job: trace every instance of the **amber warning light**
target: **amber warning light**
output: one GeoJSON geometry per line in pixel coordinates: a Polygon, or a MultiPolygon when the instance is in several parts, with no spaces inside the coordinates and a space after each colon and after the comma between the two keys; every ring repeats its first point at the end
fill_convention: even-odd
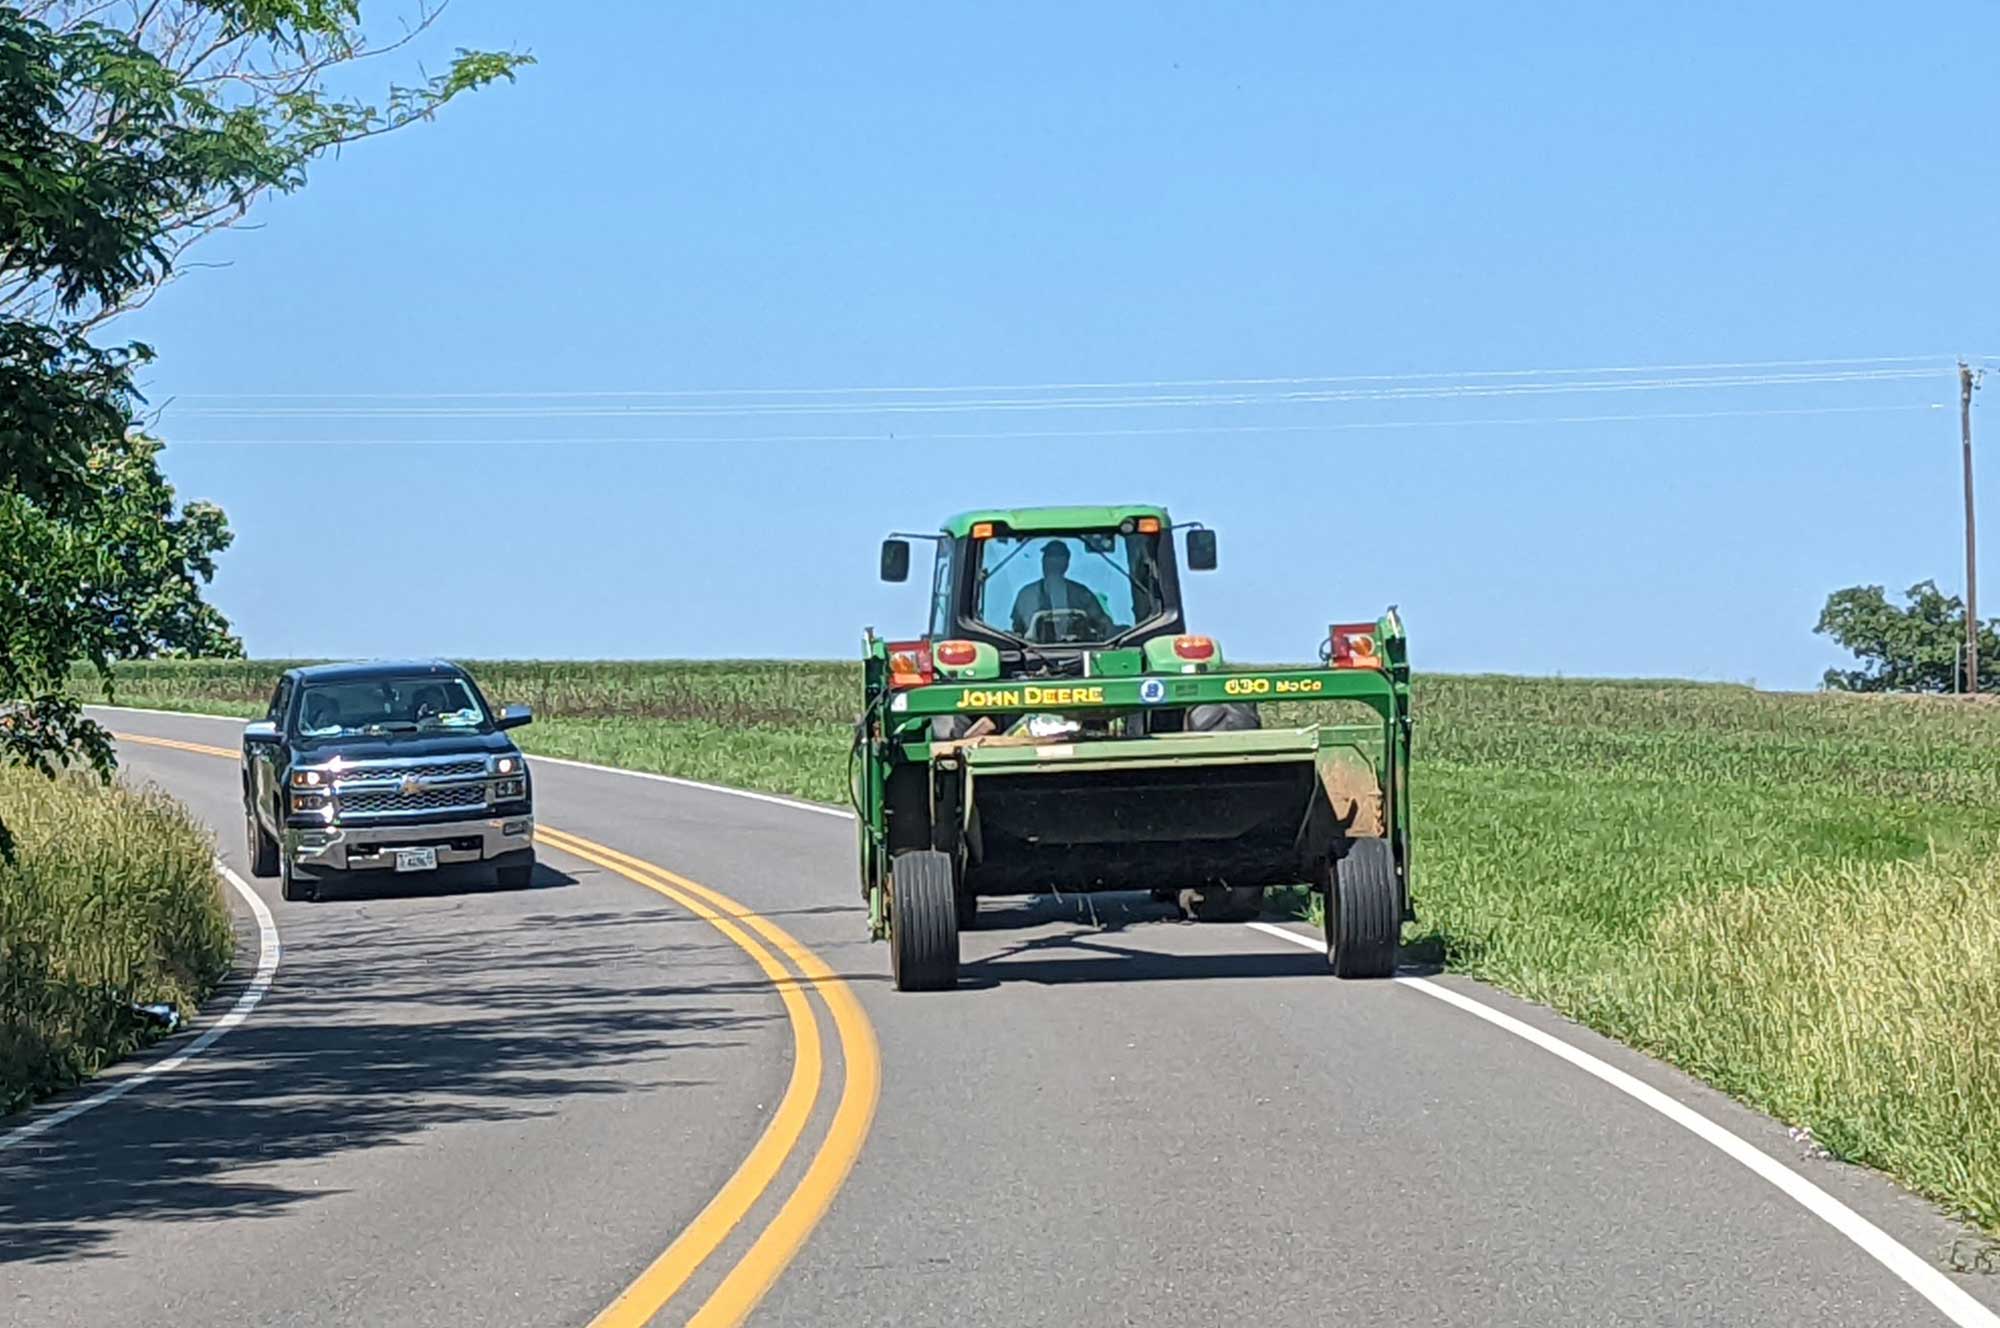
{"type": "Polygon", "coordinates": [[[1377,651],[1375,624],[1348,624],[1330,626],[1330,661],[1334,668],[1381,668],[1382,664],[1377,651]]]}
{"type": "Polygon", "coordinates": [[[891,689],[900,689],[931,684],[934,679],[931,649],[929,641],[890,643],[887,649],[891,689]]]}
{"type": "Polygon", "coordinates": [[[937,663],[949,668],[964,668],[976,662],[977,656],[977,648],[973,642],[961,640],[948,640],[937,644],[934,654],[937,663]]]}

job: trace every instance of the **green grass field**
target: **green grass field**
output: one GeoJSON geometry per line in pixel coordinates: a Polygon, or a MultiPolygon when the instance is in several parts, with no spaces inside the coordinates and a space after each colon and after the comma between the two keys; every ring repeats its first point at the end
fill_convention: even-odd
{"type": "Polygon", "coordinates": [[[158,1034],[158,1026],[133,1012],[132,1003],[170,1002],[188,1016],[229,966],[233,936],[207,836],[178,804],[156,792],[143,793],[76,775],[50,780],[22,768],[0,768],[0,812],[16,841],[13,861],[0,860],[0,1115],[84,1078],[158,1034]]]}
{"type": "MultiPolygon", "coordinates": [[[[1922,699],[1763,694],[1734,686],[1422,675],[1416,682],[1415,895],[1420,918],[1405,942],[1441,955],[1450,967],[1511,989],[1676,1063],[1815,1135],[1837,1155],[1879,1167],[1988,1227],[2000,1231],[2000,921],[2000,708],[1922,699]]],[[[846,749],[860,689],[857,666],[821,663],[515,663],[471,663],[492,700],[534,705],[538,721],[521,734],[526,749],[836,802],[845,800],[846,749]]],[[[262,708],[278,662],[129,665],[118,672],[118,699],[131,704],[249,714],[262,708]]]]}

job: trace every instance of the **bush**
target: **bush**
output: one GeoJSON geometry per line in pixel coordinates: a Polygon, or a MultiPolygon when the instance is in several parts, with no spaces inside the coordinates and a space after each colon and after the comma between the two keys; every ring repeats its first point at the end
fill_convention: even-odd
{"type": "Polygon", "coordinates": [[[233,949],[232,927],[207,836],[178,804],[158,792],[141,792],[78,775],[51,780],[22,768],[0,768],[0,808],[15,837],[13,862],[0,861],[0,1113],[14,1109],[89,1076],[159,1034],[159,1025],[132,1010],[133,1003],[170,1002],[189,1013],[227,970],[233,949]]]}

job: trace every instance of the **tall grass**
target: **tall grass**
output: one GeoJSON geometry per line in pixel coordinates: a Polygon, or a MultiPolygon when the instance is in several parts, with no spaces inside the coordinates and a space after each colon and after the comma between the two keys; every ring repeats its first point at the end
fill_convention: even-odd
{"type": "Polygon", "coordinates": [[[158,792],[138,792],[76,775],[50,780],[22,769],[0,767],[0,811],[16,840],[13,862],[0,861],[0,1114],[85,1078],[158,1033],[158,1025],[133,1011],[133,1003],[170,1002],[189,1013],[227,969],[232,949],[231,927],[206,836],[179,805],[158,792]]]}
{"type": "MultiPolygon", "coordinates": [[[[1924,699],[1771,694],[1724,685],[1419,675],[1413,785],[1417,925],[1406,939],[1442,955],[1450,967],[1512,989],[1680,1064],[1813,1134],[1839,1154],[1877,1165],[1999,1231],[2000,1067],[1992,1050],[2000,831],[2000,708],[1924,699]]],[[[859,666],[833,663],[559,663],[469,662],[492,699],[534,704],[538,722],[520,733],[528,750],[844,802],[848,727],[859,704],[859,666]]],[[[258,710],[281,664],[180,662],[121,668],[119,696],[140,705],[258,710]]],[[[1267,706],[1268,723],[1310,722],[1313,710],[1267,706]]]]}
{"type": "Polygon", "coordinates": [[[1670,1056],[1729,1092],[1760,1102],[1783,1119],[1811,1126],[1820,1143],[1839,1155],[1892,1171],[1925,1193],[1959,1206],[1990,1228],[2000,1227],[2000,899],[2000,860],[1973,862],[1836,863],[1665,908],[1652,923],[1644,964],[1624,967],[1583,1002],[1589,1016],[1628,1031],[1639,1045],[1670,1056]]]}

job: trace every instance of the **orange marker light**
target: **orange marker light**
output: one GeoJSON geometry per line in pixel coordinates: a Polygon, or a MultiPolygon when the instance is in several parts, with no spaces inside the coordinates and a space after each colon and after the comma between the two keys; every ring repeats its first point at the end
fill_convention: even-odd
{"type": "Polygon", "coordinates": [[[1157,518],[1147,517],[1140,517],[1137,523],[1137,531],[1142,534],[1157,534],[1160,529],[1160,523],[1157,518]]]}
{"type": "Polygon", "coordinates": [[[973,524],[971,531],[972,538],[981,540],[993,538],[994,530],[994,524],[987,522],[973,524]]]}

